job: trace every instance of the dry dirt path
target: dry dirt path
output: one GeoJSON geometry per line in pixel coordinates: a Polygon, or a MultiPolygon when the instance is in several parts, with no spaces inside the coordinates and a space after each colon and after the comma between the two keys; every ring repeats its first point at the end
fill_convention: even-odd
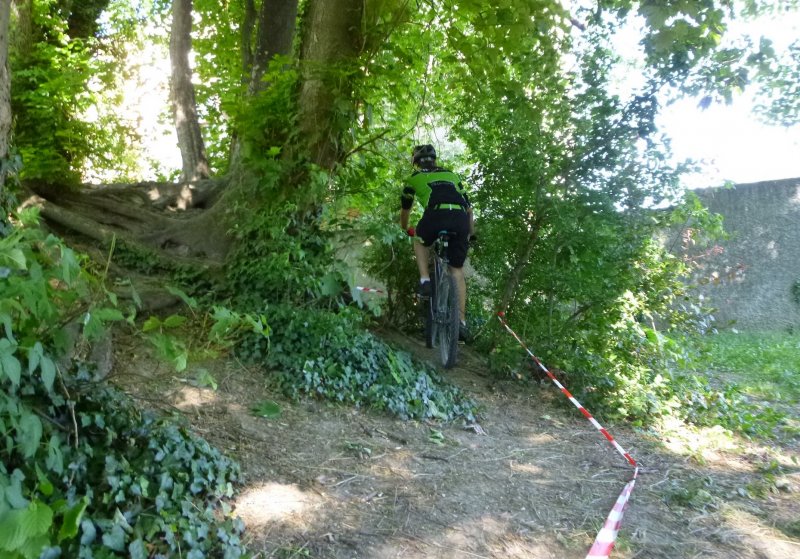
{"type": "MultiPolygon", "coordinates": [[[[217,390],[192,387],[168,373],[147,372],[138,367],[135,376],[116,375],[116,381],[147,403],[182,411],[195,431],[241,462],[245,482],[235,508],[246,524],[249,549],[259,558],[526,558],[557,559],[583,558],[631,472],[630,467],[552,386],[497,380],[489,377],[480,358],[464,350],[459,368],[442,374],[472,395],[481,406],[480,423],[487,434],[478,434],[460,424],[441,425],[399,420],[384,415],[314,402],[291,403],[264,389],[263,373],[230,361],[206,364],[220,384],[217,390]],[[266,398],[279,402],[283,413],[276,419],[255,418],[249,409],[266,398]]],[[[643,466],[612,558],[661,558],[790,559],[800,557],[800,482],[797,446],[777,450],[744,443],[732,449],[701,450],[690,441],[670,440],[615,424],[606,426],[643,466]],[[767,485],[761,467],[777,456],[780,468],[767,485]]],[[[391,341],[424,358],[432,356],[418,341],[393,333],[391,341]]]]}

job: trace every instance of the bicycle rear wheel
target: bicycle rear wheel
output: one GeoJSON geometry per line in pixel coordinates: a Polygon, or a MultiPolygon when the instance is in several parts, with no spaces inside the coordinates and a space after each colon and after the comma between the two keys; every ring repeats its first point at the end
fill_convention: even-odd
{"type": "Polygon", "coordinates": [[[436,286],[436,314],[436,336],[440,351],[441,362],[445,368],[450,368],[456,365],[458,349],[459,326],[460,320],[458,294],[455,278],[446,270],[442,270],[436,286]]]}

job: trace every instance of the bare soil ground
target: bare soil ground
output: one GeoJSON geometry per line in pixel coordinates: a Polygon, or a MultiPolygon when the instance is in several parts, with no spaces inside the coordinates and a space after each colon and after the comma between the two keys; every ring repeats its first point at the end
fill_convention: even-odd
{"type": "MultiPolygon", "coordinates": [[[[148,358],[146,349],[124,342],[117,347],[117,370],[112,379],[145,405],[183,414],[193,429],[240,462],[245,480],[235,508],[246,524],[249,547],[256,557],[379,558],[583,558],[632,471],[628,465],[551,384],[502,380],[489,376],[481,358],[463,347],[459,367],[442,374],[474,397],[481,406],[482,435],[459,424],[426,424],[314,401],[292,403],[265,388],[265,372],[229,360],[203,364],[218,382],[217,390],[195,387],[185,381],[193,371],[178,375],[148,358]],[[273,420],[252,415],[251,408],[266,399],[280,403],[282,414],[273,420]]],[[[797,440],[766,446],[722,435],[717,431],[698,433],[677,428],[658,431],[634,430],[623,425],[605,425],[642,466],[612,558],[664,558],[787,559],[800,557],[800,455],[797,440]]],[[[421,342],[396,333],[385,333],[389,340],[424,359],[434,358],[421,342]]]]}

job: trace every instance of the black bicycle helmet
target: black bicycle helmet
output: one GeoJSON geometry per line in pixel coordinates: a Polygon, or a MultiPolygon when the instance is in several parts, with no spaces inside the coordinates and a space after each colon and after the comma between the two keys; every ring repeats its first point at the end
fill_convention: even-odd
{"type": "Polygon", "coordinates": [[[435,149],[432,145],[428,144],[423,145],[419,145],[414,147],[413,152],[413,163],[420,164],[424,161],[435,161],[437,156],[435,149]]]}

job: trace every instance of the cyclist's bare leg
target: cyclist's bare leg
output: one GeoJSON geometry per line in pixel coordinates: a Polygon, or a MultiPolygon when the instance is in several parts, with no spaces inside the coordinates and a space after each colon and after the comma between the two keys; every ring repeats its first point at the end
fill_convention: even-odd
{"type": "Polygon", "coordinates": [[[420,274],[420,278],[430,278],[428,262],[430,249],[426,247],[420,242],[415,240],[413,244],[418,268],[420,274]]]}
{"type": "Polygon", "coordinates": [[[460,313],[460,319],[463,323],[465,321],[466,289],[466,283],[463,268],[456,268],[450,265],[450,270],[456,282],[459,297],[460,313]]]}

